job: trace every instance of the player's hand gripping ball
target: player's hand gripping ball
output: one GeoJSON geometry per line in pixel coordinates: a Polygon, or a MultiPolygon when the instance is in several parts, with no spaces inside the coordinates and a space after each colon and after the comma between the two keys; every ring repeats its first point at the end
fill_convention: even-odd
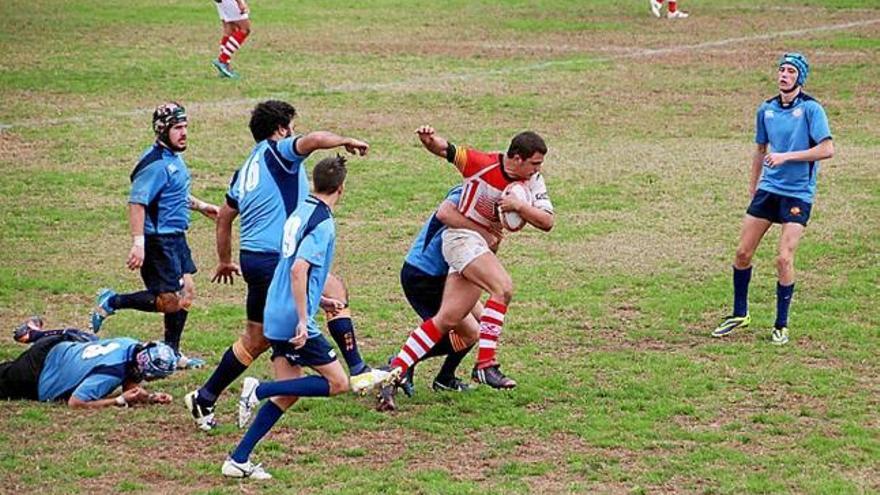
{"type": "MultiPolygon", "coordinates": [[[[521,230],[526,224],[525,220],[515,211],[499,211],[499,216],[501,224],[507,230],[513,232],[521,230]]],[[[529,205],[532,205],[533,199],[530,191],[526,185],[522,182],[513,182],[506,187],[503,192],[503,196],[512,195],[519,200],[529,205]]]]}

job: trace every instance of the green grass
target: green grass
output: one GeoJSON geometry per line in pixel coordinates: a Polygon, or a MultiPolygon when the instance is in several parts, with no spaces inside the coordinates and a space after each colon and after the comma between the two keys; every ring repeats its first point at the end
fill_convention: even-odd
{"type": "MultiPolygon", "coordinates": [[[[253,454],[276,478],[258,489],[219,477],[220,463],[242,435],[234,425],[236,386],[217,403],[221,427],[207,436],[195,430],[179,399],[203,382],[242,328],[244,287],[209,284],[215,260],[213,226],[195,217],[189,237],[197,265],[197,297],[184,338],[185,351],[208,358],[209,369],[183,373],[150,386],[174,394],[174,406],[81,412],[55,404],[0,402],[0,481],[8,491],[39,493],[236,493],[243,489],[272,493],[871,493],[880,491],[880,418],[877,407],[880,344],[877,247],[880,243],[879,137],[880,24],[766,39],[714,42],[880,18],[880,3],[856,0],[751,2],[710,0],[682,3],[694,15],[684,23],[653,19],[642,2],[552,0],[452,1],[433,7],[391,0],[353,2],[252,1],[254,33],[234,61],[241,81],[220,80],[210,66],[220,32],[213,6],[200,0],[11,1],[4,4],[6,27],[0,34],[0,169],[0,324],[10,329],[31,313],[42,313],[51,324],[84,326],[98,287],[138,290],[140,278],[123,267],[129,241],[125,206],[131,167],[150,141],[149,112],[160,100],[182,100],[191,114],[189,162],[195,195],[221,203],[229,178],[251,150],[247,121],[253,103],[268,98],[288,99],[298,108],[297,131],[328,129],[371,142],[371,156],[352,160],[345,197],[338,211],[337,270],[349,284],[362,352],[369,363],[384,363],[417,322],[398,286],[398,271],[409,243],[450,186],[460,180],[453,169],[421,149],[411,131],[428,122],[456,143],[498,150],[520,129],[535,129],[549,142],[545,174],[556,211],[556,226],[549,235],[530,229],[506,237],[499,255],[516,283],[500,353],[505,371],[520,382],[516,391],[498,393],[483,388],[466,395],[434,394],[428,386],[440,363],[430,359],[417,371],[417,394],[391,416],[373,412],[371,400],[349,396],[299,402],[253,454]],[[755,108],[774,93],[774,61],[785,50],[803,50],[813,63],[807,90],[826,106],[838,155],[823,165],[813,218],[796,256],[797,288],[791,316],[792,344],[782,349],[767,344],[775,312],[775,228],[757,252],[750,298],[753,327],[720,341],[707,334],[730,307],[730,263],[744,210],[755,108]],[[680,51],[646,55],[641,50],[677,47],[680,51]]],[[[107,336],[161,337],[160,316],[123,312],[106,322],[107,336]]],[[[12,359],[23,348],[9,341],[0,345],[0,359],[12,359]]],[[[269,361],[261,357],[248,373],[271,377],[269,361]]]]}

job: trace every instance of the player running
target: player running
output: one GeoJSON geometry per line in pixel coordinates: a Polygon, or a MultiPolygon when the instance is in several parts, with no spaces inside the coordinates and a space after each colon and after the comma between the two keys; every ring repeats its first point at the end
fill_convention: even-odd
{"type": "Polygon", "coordinates": [[[146,290],[128,294],[118,294],[110,289],[101,289],[97,299],[97,305],[91,315],[92,330],[97,333],[106,318],[123,309],[163,313],[165,326],[164,341],[180,355],[179,369],[203,366],[204,360],[184,356],[180,351],[180,342],[194,294],[193,274],[197,272],[185,235],[190,223],[190,210],[196,210],[212,220],[216,219],[218,207],[200,200],[190,194],[191,178],[182,154],[186,150],[188,118],[185,109],[175,101],[158,106],[153,114],[152,125],[156,138],[155,142],[141,157],[130,176],[132,184],[129,200],[129,220],[132,242],[126,265],[131,270],[139,269],[146,290]]]}
{"type": "MultiPolygon", "coordinates": [[[[502,330],[504,318],[513,293],[512,280],[481,234],[468,228],[448,228],[442,235],[442,253],[450,268],[439,312],[415,329],[391,364],[392,370],[399,369],[402,375],[466,317],[478,301],[483,290],[490,294],[480,318],[479,352],[472,374],[473,380],[497,388],[513,388],[517,383],[503,374],[496,359],[496,347],[502,330]]],[[[487,153],[459,147],[436,135],[432,126],[422,126],[416,131],[424,147],[434,154],[452,162],[464,178],[463,189],[458,209],[465,217],[490,230],[500,231],[499,211],[515,211],[528,223],[544,231],[552,230],[554,222],[553,209],[540,171],[547,148],[542,138],[534,132],[522,132],[513,138],[506,153],[487,153]],[[530,189],[534,202],[529,204],[503,192],[507,185],[517,181],[522,182],[530,189]]],[[[387,409],[382,399],[388,394],[383,390],[378,408],[387,409]]]]}
{"type": "MultiPolygon", "coordinates": [[[[343,147],[351,153],[364,156],[370,148],[366,142],[324,131],[295,135],[293,120],[296,115],[295,108],[283,101],[269,100],[255,105],[249,125],[256,144],[244,165],[233,175],[224,204],[219,213],[216,232],[218,264],[213,278],[215,282],[232,283],[235,275],[242,275],[248,287],[246,301],[247,321],[245,331],[225,352],[216,370],[202,387],[186,395],[184,401],[198,427],[207,432],[216,425],[214,406],[219,395],[247,369],[256,358],[270,347],[263,335],[263,317],[267,292],[280,257],[285,220],[308,197],[309,187],[304,162],[313,151],[343,147]],[[237,216],[241,216],[239,265],[232,261],[232,224],[237,216]]],[[[341,281],[330,273],[321,303],[326,312],[329,331],[342,352],[352,376],[352,387],[359,391],[374,385],[374,374],[363,361],[358,350],[345,288],[341,281]]]]}
{"type": "Polygon", "coordinates": [[[245,0],[214,0],[222,23],[223,35],[220,41],[220,49],[218,58],[211,62],[222,77],[233,78],[239,78],[238,74],[231,68],[230,61],[235,52],[244,44],[251,31],[251,23],[249,17],[249,7],[245,0]]]}
{"type": "MultiPolygon", "coordinates": [[[[440,308],[449,267],[442,255],[442,234],[447,227],[472,229],[483,236],[492,251],[496,250],[501,238],[500,232],[492,231],[462,215],[457,208],[462,192],[462,186],[458,185],[451,189],[436,210],[423,226],[408,252],[400,273],[401,286],[410,305],[422,319],[426,320],[436,315],[440,308]]],[[[471,387],[454,375],[457,367],[479,338],[479,317],[483,309],[479,301],[473,309],[455,329],[444,336],[423,358],[446,355],[444,362],[432,384],[434,391],[467,391],[471,387]]],[[[414,365],[409,368],[405,379],[401,385],[408,396],[412,395],[414,365]]]]}
{"type": "Polygon", "coordinates": [[[318,328],[314,316],[320,305],[321,294],[334,258],[336,234],[332,211],[343,194],[346,170],[344,157],[337,156],[320,160],[313,172],[314,192],[287,219],[284,226],[282,252],[267,295],[264,318],[264,335],[273,348],[272,363],[277,381],[260,383],[253,377],[244,378],[239,408],[239,426],[245,427],[260,400],[268,399],[259,410],[253,423],[235,449],[223,464],[221,470],[224,477],[268,479],[272,476],[249,460],[254,447],[269,431],[285,411],[301,397],[326,397],[346,392],[349,388],[349,383],[333,349],[318,328]],[[303,376],[303,366],[313,368],[319,375],[303,376]]]}
{"type": "Polygon", "coordinates": [[[736,252],[733,268],[734,304],[732,313],[711,333],[715,337],[723,337],[736,329],[749,327],[751,320],[748,310],[748,291],[752,270],[752,258],[764,235],[773,223],[783,225],[776,260],[777,276],[777,314],[771,337],[772,344],[783,345],[789,342],[788,316],[795,283],[793,260],[795,252],[810,217],[812,204],[815,196],[819,161],[832,158],[834,154],[832,137],[825,111],[819,102],[802,91],[809,72],[809,65],[805,57],[798,53],[786,53],[779,59],[777,75],[778,95],[762,103],[757,110],[755,142],[757,146],[753,156],[749,182],[750,203],[742,223],[739,245],[736,252]]]}

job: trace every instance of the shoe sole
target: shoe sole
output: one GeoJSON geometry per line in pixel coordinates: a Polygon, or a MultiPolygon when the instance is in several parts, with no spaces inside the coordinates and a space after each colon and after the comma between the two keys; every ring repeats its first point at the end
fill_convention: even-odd
{"type": "Polygon", "coordinates": [[[210,432],[214,427],[206,424],[202,424],[194,415],[193,412],[197,406],[195,399],[197,392],[192,392],[184,395],[184,402],[187,408],[190,413],[191,417],[196,424],[197,428],[201,431],[210,432]]]}
{"type": "MultiPolygon", "coordinates": [[[[246,428],[253,415],[253,408],[258,402],[253,405],[250,405],[248,400],[254,393],[255,388],[259,385],[259,381],[253,380],[256,381],[256,385],[246,394],[242,391],[239,400],[239,411],[237,423],[240,429],[246,428]],[[242,411],[249,410],[246,419],[242,421],[244,415],[242,411]]],[[[248,381],[249,384],[254,382],[248,381]]]]}

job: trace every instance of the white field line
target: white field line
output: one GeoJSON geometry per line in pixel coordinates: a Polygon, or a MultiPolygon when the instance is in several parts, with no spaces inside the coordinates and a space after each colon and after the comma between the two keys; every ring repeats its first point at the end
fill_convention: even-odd
{"type": "MultiPolygon", "coordinates": [[[[795,30],[783,31],[717,40],[687,45],[681,45],[655,49],[637,49],[626,53],[594,58],[596,62],[630,59],[709,49],[719,47],[787,37],[793,37],[820,32],[851,29],[880,23],[880,18],[876,18],[837,24],[831,24],[795,30]]],[[[538,63],[526,66],[519,66],[501,69],[484,70],[454,74],[423,76],[412,78],[406,80],[383,83],[348,83],[322,88],[328,92],[356,92],[389,90],[427,83],[466,81],[478,78],[563,65],[583,61],[559,60],[538,63]]],[[[0,131],[16,127],[34,127],[89,122],[102,117],[125,117],[147,115],[153,110],[144,108],[126,111],[103,112],[99,115],[76,116],[54,119],[32,119],[9,123],[0,123],[0,131]]],[[[221,107],[228,110],[230,106],[250,106],[269,97],[261,98],[239,98],[188,104],[187,106],[195,111],[221,107]]],[[[606,47],[599,50],[611,51],[618,48],[606,47]]]]}

